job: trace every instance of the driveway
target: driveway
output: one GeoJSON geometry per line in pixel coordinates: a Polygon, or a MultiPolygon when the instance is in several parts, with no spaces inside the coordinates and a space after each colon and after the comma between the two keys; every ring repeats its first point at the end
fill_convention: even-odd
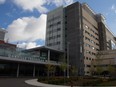
{"type": "Polygon", "coordinates": [[[31,79],[33,78],[0,78],[0,87],[36,87],[38,86],[33,86],[29,85],[24,82],[26,80],[31,79]]]}

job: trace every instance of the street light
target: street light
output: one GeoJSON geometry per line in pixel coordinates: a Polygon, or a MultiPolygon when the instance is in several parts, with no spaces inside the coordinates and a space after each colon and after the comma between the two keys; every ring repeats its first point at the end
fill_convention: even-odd
{"type": "Polygon", "coordinates": [[[69,48],[70,42],[67,42],[67,78],[69,78],[69,48]]]}

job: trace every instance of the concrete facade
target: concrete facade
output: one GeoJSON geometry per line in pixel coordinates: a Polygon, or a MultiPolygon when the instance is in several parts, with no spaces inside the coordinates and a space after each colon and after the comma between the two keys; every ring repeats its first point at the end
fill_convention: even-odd
{"type": "Polygon", "coordinates": [[[82,12],[83,16],[82,14],[83,20],[83,34],[84,38],[83,39],[84,43],[83,44],[84,52],[83,56],[84,54],[84,74],[86,75],[90,75],[90,71],[91,63],[95,58],[95,55],[99,49],[99,39],[98,32],[99,34],[98,29],[98,24],[97,22],[95,13],[91,10],[87,4],[82,4],[82,12]]]}
{"type": "Polygon", "coordinates": [[[83,32],[82,27],[82,22],[81,24],[82,20],[82,16],[81,18],[82,13],[81,4],[79,3],[75,3],[71,5],[70,5],[65,8],[65,17],[66,21],[65,28],[66,35],[65,33],[66,37],[65,38],[66,40],[65,45],[66,43],[66,47],[65,47],[67,54],[69,54],[69,63],[70,65],[75,67],[78,68],[79,72],[77,73],[80,74],[84,73],[83,70],[83,65],[84,67],[83,62],[83,45],[82,47],[83,43],[83,36],[82,32],[83,34],[82,30],[83,32]],[[68,51],[69,48],[69,52],[68,51]]]}
{"type": "MultiPolygon", "coordinates": [[[[104,21],[105,20],[102,14],[97,14],[85,3],[82,4],[78,2],[77,2],[65,7],[60,7],[60,9],[63,9],[63,12],[60,14],[64,15],[63,19],[62,20],[62,25],[63,23],[62,30],[64,31],[60,31],[63,33],[58,33],[62,36],[61,42],[65,43],[66,44],[62,44],[61,48],[58,50],[62,49],[66,52],[67,62],[68,64],[68,60],[71,66],[75,66],[78,70],[78,74],[81,75],[89,75],[91,74],[90,70],[91,66],[91,62],[96,59],[96,56],[97,52],[107,50],[115,49],[115,46],[116,42],[115,37],[113,34],[106,25],[104,21]]],[[[46,43],[48,43],[51,41],[51,44],[54,44],[53,40],[57,40],[58,39],[53,39],[52,41],[48,39],[49,38],[49,34],[48,31],[50,30],[48,26],[50,22],[49,23],[49,18],[53,16],[48,14],[52,14],[54,11],[54,15],[56,15],[59,8],[58,9],[52,11],[48,13],[47,29],[46,38],[46,43]]],[[[58,49],[57,46],[52,46],[48,44],[45,45],[52,47],[56,49],[58,49]]],[[[52,30],[55,30],[55,27],[52,27],[52,30]]],[[[54,33],[53,33],[51,34],[58,35],[54,33]]]]}
{"type": "Polygon", "coordinates": [[[60,50],[64,50],[64,34],[65,36],[64,31],[64,11],[63,7],[60,7],[52,11],[47,14],[47,22],[46,37],[46,44],[45,42],[46,45],[51,47],[52,48],[60,50]]]}
{"type": "Polygon", "coordinates": [[[100,64],[101,65],[107,65],[111,64],[112,65],[116,65],[116,50],[109,50],[105,51],[100,51],[101,55],[100,61],[101,59],[100,64]]]}

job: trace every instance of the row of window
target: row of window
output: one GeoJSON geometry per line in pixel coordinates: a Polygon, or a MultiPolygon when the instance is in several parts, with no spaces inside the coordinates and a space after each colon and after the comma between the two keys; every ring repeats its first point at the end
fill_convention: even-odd
{"type": "Polygon", "coordinates": [[[93,46],[89,45],[90,44],[85,43],[85,46],[97,51],[100,50],[98,49],[93,46]]]}
{"type": "Polygon", "coordinates": [[[54,17],[50,19],[48,19],[48,22],[53,22],[51,21],[57,20],[61,18],[61,16],[58,16],[54,17]]]}
{"type": "Polygon", "coordinates": [[[88,74],[91,72],[87,71],[88,72],[84,72],[88,74]]]}
{"type": "Polygon", "coordinates": [[[87,19],[83,16],[83,20],[84,19],[89,23],[90,23],[92,27],[94,27],[98,32],[98,28],[97,28],[87,19]]]}
{"type": "Polygon", "coordinates": [[[51,46],[60,45],[60,41],[56,42],[47,44],[47,46],[51,46]]]}
{"type": "Polygon", "coordinates": [[[55,38],[60,38],[62,36],[60,35],[55,35],[57,36],[52,36],[48,38],[48,40],[57,39],[55,38]]]}
{"type": "Polygon", "coordinates": [[[85,57],[86,60],[93,60],[91,61],[95,60],[93,58],[85,57]]]}
{"type": "Polygon", "coordinates": [[[88,50],[86,50],[86,54],[95,55],[93,56],[97,55],[95,53],[88,50]]]}
{"type": "Polygon", "coordinates": [[[48,27],[50,28],[57,25],[61,24],[61,21],[58,22],[53,24],[50,24],[48,27]]]}
{"type": "MultiPolygon", "coordinates": [[[[84,67],[89,67],[89,68],[93,66],[94,67],[96,67],[96,65],[87,65],[89,64],[85,65],[84,63],[84,67]]],[[[109,65],[100,65],[100,66],[104,67],[103,66],[107,67],[109,65]]]]}
{"type": "Polygon", "coordinates": [[[61,28],[59,28],[52,30],[48,31],[49,34],[56,32],[61,31],[61,28]]]}
{"type": "Polygon", "coordinates": [[[98,36],[98,33],[96,32],[85,24],[85,28],[89,30],[94,33],[94,34],[98,36]]]}
{"type": "Polygon", "coordinates": [[[99,44],[94,42],[94,41],[90,39],[87,37],[85,37],[85,40],[87,40],[93,44],[96,45],[100,46],[99,45],[99,44]]]}
{"type": "Polygon", "coordinates": [[[91,65],[86,65],[86,67],[91,67],[91,65]]]}
{"type": "Polygon", "coordinates": [[[89,33],[89,32],[85,30],[85,34],[87,34],[91,37],[92,37],[96,40],[98,40],[98,38],[97,38],[93,35],[89,33]]]}

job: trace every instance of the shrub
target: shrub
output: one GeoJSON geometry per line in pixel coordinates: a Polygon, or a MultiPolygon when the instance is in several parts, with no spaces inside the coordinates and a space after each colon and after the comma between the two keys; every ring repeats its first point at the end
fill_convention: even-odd
{"type": "Polygon", "coordinates": [[[83,86],[95,86],[103,81],[101,79],[97,79],[95,80],[91,80],[84,82],[83,81],[83,86]]]}
{"type": "Polygon", "coordinates": [[[38,80],[40,82],[44,81],[48,78],[44,77],[39,77],[38,80]]]}
{"type": "MultiPolygon", "coordinates": [[[[103,82],[103,80],[99,78],[95,79],[97,78],[87,77],[72,77],[68,78],[60,77],[50,77],[48,81],[47,77],[41,77],[43,78],[39,78],[38,81],[43,82],[50,84],[60,85],[64,85],[77,86],[96,86],[98,84],[103,82]]],[[[112,80],[112,79],[111,78],[111,80],[112,80]]]]}

